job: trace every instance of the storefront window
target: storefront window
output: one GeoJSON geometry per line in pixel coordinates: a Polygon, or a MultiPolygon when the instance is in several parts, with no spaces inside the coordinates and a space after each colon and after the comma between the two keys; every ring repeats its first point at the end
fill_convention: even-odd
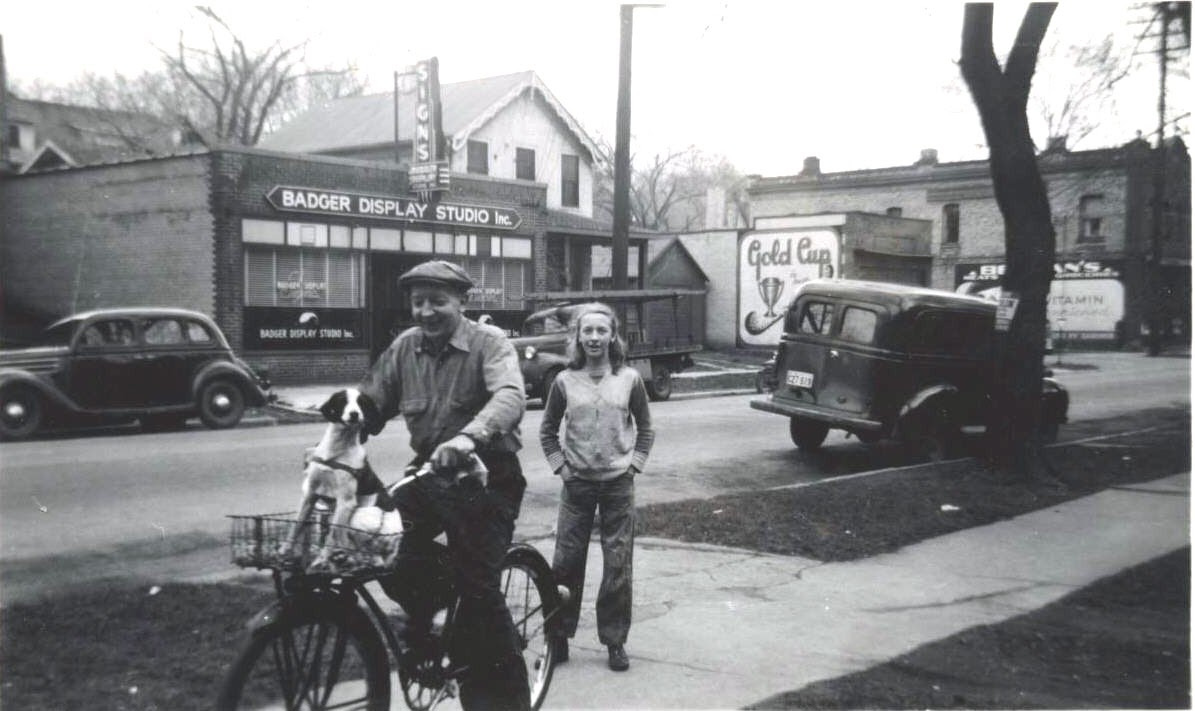
{"type": "Polygon", "coordinates": [[[247,246],[245,254],[245,305],[252,306],[359,308],[364,307],[363,259],[361,253],[333,250],[273,249],[247,246]]]}
{"type": "Polygon", "coordinates": [[[523,298],[530,273],[531,264],[507,259],[489,258],[467,258],[459,260],[476,285],[469,293],[468,306],[472,309],[518,310],[523,308],[523,298]]]}

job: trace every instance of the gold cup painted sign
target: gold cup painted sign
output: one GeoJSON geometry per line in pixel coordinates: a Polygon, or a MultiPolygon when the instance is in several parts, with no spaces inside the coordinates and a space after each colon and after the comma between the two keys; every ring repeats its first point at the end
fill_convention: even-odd
{"type": "Polygon", "coordinates": [[[828,229],[778,232],[751,232],[744,235],[740,243],[739,276],[739,340],[748,345],[773,345],[777,343],[783,330],[782,322],[787,305],[800,284],[811,279],[837,277],[840,270],[840,251],[837,231],[828,229]]]}

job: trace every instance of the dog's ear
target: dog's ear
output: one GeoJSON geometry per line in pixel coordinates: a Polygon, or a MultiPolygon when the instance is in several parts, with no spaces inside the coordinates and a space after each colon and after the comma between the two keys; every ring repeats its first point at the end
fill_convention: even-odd
{"type": "Polygon", "coordinates": [[[331,395],[320,407],[319,409],[324,418],[329,421],[339,423],[343,414],[347,401],[347,394],[345,390],[338,390],[331,395]]]}
{"type": "Polygon", "coordinates": [[[363,421],[359,436],[360,443],[364,444],[370,435],[377,435],[385,427],[385,421],[380,410],[374,402],[367,394],[359,393],[357,399],[358,405],[362,413],[363,421]]]}

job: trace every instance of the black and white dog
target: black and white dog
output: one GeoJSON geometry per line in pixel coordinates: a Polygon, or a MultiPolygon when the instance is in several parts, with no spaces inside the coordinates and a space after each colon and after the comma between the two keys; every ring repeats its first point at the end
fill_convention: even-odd
{"type": "MultiPolygon", "coordinates": [[[[306,452],[303,484],[297,522],[281,551],[283,558],[291,555],[318,499],[330,500],[334,508],[330,521],[333,525],[321,548],[308,568],[314,571],[335,569],[334,552],[360,548],[359,542],[353,541],[354,529],[364,532],[363,540],[376,538],[377,533],[398,533],[401,529],[401,520],[379,478],[369,465],[364,446],[369,436],[379,434],[385,423],[375,402],[354,388],[333,393],[319,409],[329,424],[320,442],[306,452]]],[[[379,551],[374,563],[387,564],[391,561],[379,551]]]]}

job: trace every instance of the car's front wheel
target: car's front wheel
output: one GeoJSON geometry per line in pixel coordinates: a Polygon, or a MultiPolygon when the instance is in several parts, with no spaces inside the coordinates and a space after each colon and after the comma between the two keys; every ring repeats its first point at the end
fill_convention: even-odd
{"type": "Polygon", "coordinates": [[[245,406],[244,395],[237,384],[227,379],[216,379],[204,385],[201,389],[198,404],[200,419],[208,427],[214,429],[230,428],[238,424],[244,414],[245,406]]]}
{"type": "Polygon", "coordinates": [[[814,420],[795,416],[790,418],[790,437],[794,445],[803,450],[816,450],[821,446],[828,434],[829,428],[827,424],[814,420]]]}
{"type": "Polygon", "coordinates": [[[44,419],[45,409],[40,395],[32,388],[24,386],[13,386],[0,393],[0,438],[11,440],[25,439],[33,435],[40,429],[44,419]]]}

